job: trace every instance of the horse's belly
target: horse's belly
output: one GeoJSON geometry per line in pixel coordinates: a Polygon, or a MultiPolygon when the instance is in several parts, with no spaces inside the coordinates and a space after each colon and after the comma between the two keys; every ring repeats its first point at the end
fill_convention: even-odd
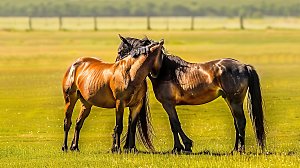
{"type": "Polygon", "coordinates": [[[207,103],[214,100],[215,99],[222,95],[222,92],[220,87],[216,85],[207,85],[200,88],[198,87],[193,88],[195,89],[191,89],[185,90],[172,82],[162,82],[158,85],[153,85],[153,87],[157,100],[162,103],[167,102],[173,102],[177,105],[199,105],[207,103]]]}
{"type": "Polygon", "coordinates": [[[212,89],[214,90],[209,90],[194,92],[193,91],[187,92],[180,96],[179,96],[177,104],[180,105],[199,105],[207,103],[214,100],[220,96],[220,91],[216,89],[212,89]]]}
{"type": "Polygon", "coordinates": [[[89,100],[90,103],[98,107],[107,108],[115,108],[116,106],[116,101],[113,99],[104,99],[96,98],[92,100],[89,100]]]}
{"type": "Polygon", "coordinates": [[[82,95],[85,100],[89,103],[95,106],[105,108],[115,108],[116,101],[111,91],[108,87],[103,87],[98,90],[94,92],[90,92],[90,94],[88,95],[82,95]]]}

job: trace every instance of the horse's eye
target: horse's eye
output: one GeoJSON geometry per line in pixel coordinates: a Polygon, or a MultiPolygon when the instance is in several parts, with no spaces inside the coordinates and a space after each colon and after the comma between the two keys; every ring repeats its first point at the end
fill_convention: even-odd
{"type": "Polygon", "coordinates": [[[127,52],[123,50],[122,50],[120,54],[123,55],[125,55],[127,52]]]}

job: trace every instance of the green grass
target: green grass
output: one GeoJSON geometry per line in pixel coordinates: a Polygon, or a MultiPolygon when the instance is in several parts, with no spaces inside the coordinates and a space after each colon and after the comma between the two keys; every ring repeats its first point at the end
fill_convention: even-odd
{"type": "MultiPolygon", "coordinates": [[[[208,31],[112,31],[94,32],[86,31],[70,32],[42,31],[32,32],[14,31],[8,32],[0,30],[0,119],[1,123],[0,132],[0,167],[122,167],[238,167],[297,167],[299,162],[300,142],[299,125],[300,77],[300,31],[274,30],[259,30],[245,31],[223,30],[212,30],[208,31]],[[199,155],[141,154],[108,154],[112,141],[111,136],[115,118],[113,109],[93,108],[82,129],[80,143],[81,153],[74,152],[62,153],[61,148],[63,137],[63,115],[64,106],[61,88],[61,80],[68,65],[81,56],[96,56],[108,62],[114,61],[119,43],[118,33],[127,36],[142,37],[146,35],[156,40],[164,38],[166,42],[165,47],[172,53],[180,56],[188,61],[199,62],[226,57],[234,58],[255,66],[261,78],[261,83],[264,100],[267,131],[267,150],[271,155],[254,155],[257,149],[251,124],[247,113],[246,144],[246,155],[220,156],[207,154],[199,155]]],[[[235,133],[231,113],[223,100],[220,98],[203,106],[181,106],[177,107],[179,117],[185,132],[194,142],[193,152],[197,153],[205,151],[215,154],[225,154],[233,148],[235,133]]],[[[153,124],[155,131],[154,145],[157,151],[169,151],[173,145],[173,140],[167,115],[156,100],[150,87],[150,102],[153,124]]],[[[73,124],[78,114],[78,105],[73,115],[73,124]]],[[[70,134],[69,143],[72,139],[74,126],[70,134]]],[[[140,150],[145,150],[142,145],[137,145],[140,150]]],[[[127,122],[124,117],[125,129],[127,122]]]]}

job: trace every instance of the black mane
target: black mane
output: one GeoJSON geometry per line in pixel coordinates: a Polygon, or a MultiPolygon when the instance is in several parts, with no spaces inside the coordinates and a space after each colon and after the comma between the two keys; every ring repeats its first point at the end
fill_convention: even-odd
{"type": "Polygon", "coordinates": [[[178,56],[170,54],[168,54],[164,53],[164,58],[167,58],[169,61],[182,66],[187,66],[189,63],[190,65],[190,63],[184,60],[178,56]]]}

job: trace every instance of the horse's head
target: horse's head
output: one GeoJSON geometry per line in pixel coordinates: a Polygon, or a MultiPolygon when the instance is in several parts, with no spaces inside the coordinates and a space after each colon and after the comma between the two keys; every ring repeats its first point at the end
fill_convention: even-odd
{"type": "MultiPolygon", "coordinates": [[[[134,57],[140,55],[141,53],[145,53],[146,49],[147,48],[142,48],[148,46],[148,48],[152,45],[154,46],[160,43],[155,41],[151,40],[146,37],[142,39],[139,39],[128,37],[125,38],[120,35],[119,36],[122,41],[118,49],[118,55],[116,59],[116,61],[118,61],[130,55],[134,57]]],[[[164,54],[161,54],[161,51],[160,52],[160,54],[156,58],[150,74],[153,78],[156,78],[158,76],[160,68],[161,68],[163,57],[164,54]]],[[[161,42],[162,44],[160,48],[160,50],[163,50],[164,50],[163,45],[163,39],[161,42]]]]}
{"type": "Polygon", "coordinates": [[[117,61],[122,59],[125,58],[132,49],[135,48],[146,46],[154,42],[146,37],[142,39],[138,39],[129,37],[124,37],[119,34],[119,37],[121,40],[122,41],[118,48],[118,54],[116,60],[117,61]]]}

